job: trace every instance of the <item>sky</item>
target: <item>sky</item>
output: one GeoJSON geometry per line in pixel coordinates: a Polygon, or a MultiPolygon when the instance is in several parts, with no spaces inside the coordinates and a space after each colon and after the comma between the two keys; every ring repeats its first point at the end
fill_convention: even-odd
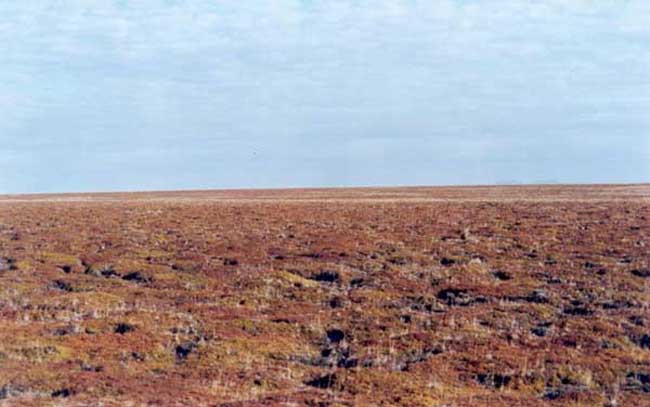
{"type": "Polygon", "coordinates": [[[650,2],[643,0],[513,0],[509,1],[453,0],[251,0],[247,1],[113,0],[0,0],[0,193],[233,188],[534,183],[619,183],[650,182],[650,2]]]}

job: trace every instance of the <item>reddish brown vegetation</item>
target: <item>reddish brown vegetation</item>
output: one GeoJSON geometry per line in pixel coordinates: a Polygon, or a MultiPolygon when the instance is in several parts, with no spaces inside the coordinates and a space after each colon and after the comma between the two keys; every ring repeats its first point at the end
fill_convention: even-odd
{"type": "Polygon", "coordinates": [[[514,405],[635,406],[650,405],[650,254],[650,186],[595,186],[587,187],[430,188],[159,193],[0,197],[0,404],[15,405],[184,405],[249,406],[272,405],[381,405],[436,406],[514,405]]]}

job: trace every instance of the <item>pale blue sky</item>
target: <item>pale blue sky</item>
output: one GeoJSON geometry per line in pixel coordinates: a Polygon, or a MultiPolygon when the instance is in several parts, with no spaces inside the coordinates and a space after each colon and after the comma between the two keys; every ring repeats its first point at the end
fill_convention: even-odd
{"type": "Polygon", "coordinates": [[[516,182],[650,182],[650,1],[568,1],[391,0],[287,1],[60,0],[56,1],[0,0],[0,193],[117,190],[309,186],[478,184],[516,182]]]}

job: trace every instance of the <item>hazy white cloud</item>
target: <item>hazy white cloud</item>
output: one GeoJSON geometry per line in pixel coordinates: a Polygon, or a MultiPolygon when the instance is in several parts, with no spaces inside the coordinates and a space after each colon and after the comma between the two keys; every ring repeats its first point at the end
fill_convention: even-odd
{"type": "MultiPolygon", "coordinates": [[[[291,0],[266,0],[238,2],[151,0],[64,0],[53,2],[26,0],[0,3],[0,142],[6,150],[18,151],[35,159],[5,164],[0,185],[7,190],[22,190],[21,177],[33,173],[30,189],[58,189],[58,176],[47,169],[52,160],[77,153],[107,164],[106,154],[138,153],[117,166],[125,188],[160,186],[172,172],[188,171],[187,181],[177,173],[169,187],[309,183],[309,174],[316,176],[314,183],[382,183],[374,174],[383,174],[387,183],[492,182],[507,178],[512,166],[529,165],[523,180],[556,178],[557,167],[565,169],[566,181],[646,180],[650,174],[650,124],[646,113],[650,108],[650,9],[647,1],[539,1],[395,0],[322,2],[291,0]],[[597,166],[573,173],[571,157],[599,161],[609,154],[621,160],[618,171],[600,171],[597,166]],[[128,182],[128,176],[142,166],[135,157],[149,157],[152,178],[128,182]],[[258,169],[266,165],[264,178],[243,170],[229,178],[228,168],[258,169]],[[184,167],[165,165],[173,151],[185,159],[184,167]],[[457,175],[442,176],[456,167],[457,175]],[[287,172],[286,161],[297,163],[287,172]]],[[[105,178],[78,178],[75,189],[104,189],[105,178]]]]}

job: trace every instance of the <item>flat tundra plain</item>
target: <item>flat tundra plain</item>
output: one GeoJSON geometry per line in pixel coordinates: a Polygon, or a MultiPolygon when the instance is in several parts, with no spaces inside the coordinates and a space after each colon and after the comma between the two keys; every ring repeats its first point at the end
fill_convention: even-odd
{"type": "Polygon", "coordinates": [[[560,406],[650,406],[650,185],[594,185],[582,186],[435,187],[210,191],[0,196],[0,405],[13,406],[560,406]]]}

